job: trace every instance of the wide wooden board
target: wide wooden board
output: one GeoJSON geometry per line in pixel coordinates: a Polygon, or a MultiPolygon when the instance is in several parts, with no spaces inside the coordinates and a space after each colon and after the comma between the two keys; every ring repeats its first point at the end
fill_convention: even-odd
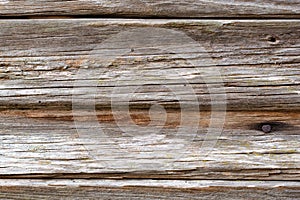
{"type": "Polygon", "coordinates": [[[209,109],[213,105],[220,106],[222,111],[226,105],[228,110],[268,110],[272,111],[281,110],[299,110],[300,106],[299,34],[300,24],[299,20],[245,21],[219,20],[121,20],[106,19],[102,20],[5,20],[0,22],[0,75],[1,83],[0,108],[5,109],[16,108],[29,109],[40,108],[71,109],[74,102],[78,105],[87,101],[95,104],[97,108],[111,107],[112,102],[117,105],[130,100],[130,107],[147,108],[156,101],[169,108],[178,108],[179,104],[186,105],[199,104],[202,109],[209,109]],[[171,47],[177,52],[162,50],[158,43],[165,47],[171,47]]]}
{"type": "MultiPolygon", "coordinates": [[[[228,112],[224,126],[220,136],[211,137],[208,141],[217,141],[212,149],[206,150],[201,147],[206,140],[207,130],[211,113],[201,112],[200,126],[194,136],[192,128],[184,133],[177,133],[177,125],[180,121],[178,111],[168,111],[168,119],[165,126],[156,134],[155,129],[159,127],[153,125],[146,128],[145,134],[134,132],[127,133],[117,125],[110,111],[98,111],[99,126],[95,126],[88,116],[81,117],[75,126],[71,112],[61,111],[11,111],[1,112],[1,165],[0,174],[2,178],[21,177],[84,178],[142,178],[171,179],[234,179],[239,180],[243,179],[260,180],[299,180],[300,174],[300,162],[299,149],[300,145],[299,126],[299,119],[300,113],[268,112],[264,113],[254,112],[228,112]],[[260,123],[266,120],[281,122],[273,125],[272,133],[264,133],[260,128],[260,123]],[[102,135],[97,129],[104,130],[102,135]]],[[[138,110],[130,112],[139,125],[145,125],[149,119],[147,111],[138,110]]]]}

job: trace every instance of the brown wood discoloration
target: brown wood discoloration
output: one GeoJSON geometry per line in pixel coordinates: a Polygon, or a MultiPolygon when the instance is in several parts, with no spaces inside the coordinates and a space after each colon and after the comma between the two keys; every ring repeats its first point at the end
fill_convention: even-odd
{"type": "MultiPolygon", "coordinates": [[[[253,130],[262,130],[258,129],[260,124],[268,123],[274,126],[274,128],[279,127],[273,131],[294,131],[295,135],[300,122],[300,112],[287,112],[283,111],[279,112],[269,111],[265,112],[253,111],[227,111],[224,126],[224,128],[230,129],[253,130]]],[[[73,122],[74,119],[72,111],[66,110],[8,110],[0,112],[0,116],[5,117],[18,117],[32,119],[59,121],[73,122]]],[[[148,125],[151,119],[148,109],[131,109],[130,114],[135,123],[142,126],[148,125]]],[[[180,111],[176,109],[167,109],[166,112],[168,116],[165,128],[176,128],[180,123],[180,111]]],[[[115,123],[114,115],[110,109],[96,110],[97,120],[98,118],[99,123],[115,123]]],[[[209,121],[211,116],[211,111],[202,111],[199,113],[200,117],[199,126],[206,129],[209,125],[209,121]]],[[[92,120],[92,117],[88,115],[78,116],[75,120],[84,121],[92,120]]],[[[156,112],[157,118],[161,118],[164,114],[156,112]]],[[[191,112],[191,116],[195,116],[193,112],[187,111],[191,112]]]]}
{"type": "Polygon", "coordinates": [[[299,195],[299,182],[294,182],[242,181],[237,182],[227,181],[196,181],[156,180],[120,180],[116,181],[112,180],[34,180],[31,179],[27,180],[1,179],[0,198],[7,199],[55,199],[59,198],[64,199],[100,199],[116,199],[120,200],[131,199],[147,199],[151,200],[162,199],[173,199],[177,200],[190,199],[199,199],[203,200],[220,199],[228,200],[237,199],[246,199],[253,198],[271,200],[283,200],[281,199],[292,200],[297,199],[299,195]],[[28,185],[32,185],[30,188],[28,185]]]}

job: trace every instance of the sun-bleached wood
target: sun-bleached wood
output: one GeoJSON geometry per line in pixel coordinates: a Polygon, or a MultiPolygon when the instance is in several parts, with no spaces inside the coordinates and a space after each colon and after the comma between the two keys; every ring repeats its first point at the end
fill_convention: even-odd
{"type": "MultiPolygon", "coordinates": [[[[168,120],[160,132],[149,135],[124,135],[115,123],[111,111],[97,111],[98,120],[105,135],[98,134],[89,122],[89,118],[85,116],[80,120],[76,128],[70,111],[23,111],[10,111],[1,112],[1,166],[0,173],[2,177],[28,177],[103,178],[145,178],[200,179],[224,179],[283,180],[299,180],[300,175],[299,136],[299,112],[290,113],[280,112],[228,112],[221,137],[211,139],[219,140],[212,150],[207,155],[201,150],[201,146],[204,141],[211,113],[202,112],[200,126],[196,136],[189,134],[192,130],[182,135],[175,135],[176,129],[179,119],[177,110],[168,111],[168,120]],[[265,133],[259,129],[259,124],[267,120],[280,122],[283,124],[274,125],[274,130],[270,133],[265,133]],[[86,134],[79,133],[75,128],[89,130],[86,134]]],[[[145,125],[149,119],[147,111],[133,110],[131,114],[139,125],[145,125]]]]}
{"type": "MultiPolygon", "coordinates": [[[[145,20],[105,19],[45,20],[0,20],[0,154],[0,198],[7,199],[100,199],[227,199],[295,199],[299,198],[300,160],[300,99],[299,20],[145,20]],[[149,27],[172,30],[183,33],[204,47],[204,51],[180,49],[185,56],[160,51],[152,47],[128,46],[128,53],[117,58],[109,66],[101,66],[102,60],[98,56],[100,44],[121,32],[149,27]],[[118,125],[111,105],[113,96],[115,104],[122,104],[118,97],[135,87],[139,88],[131,98],[130,115],[135,124],[145,128],[129,134],[118,125]],[[226,91],[226,100],[217,103],[226,106],[227,110],[223,128],[219,137],[207,137],[212,113],[222,113],[222,109],[212,111],[211,98],[222,94],[219,85],[226,91]],[[200,111],[181,109],[176,96],[188,97],[188,92],[182,80],[186,80],[193,88],[200,105],[200,111]],[[92,99],[95,91],[96,112],[80,113],[80,106],[75,114],[71,104],[92,99]],[[205,82],[202,75],[195,70],[218,70],[222,74],[223,83],[205,82]],[[199,128],[195,131],[192,126],[183,133],[176,134],[183,112],[186,120],[193,125],[194,117],[200,115],[199,128]],[[79,81],[78,75],[79,69],[84,69],[90,76],[82,76],[87,83],[96,82],[96,86],[87,85],[79,87],[73,81],[79,81]],[[190,66],[186,60],[201,58],[205,66],[190,66]],[[163,105],[167,114],[149,109],[155,103],[163,105]],[[204,151],[201,147],[207,141],[217,142],[211,149],[204,151]],[[271,125],[272,129],[269,133],[263,132],[262,125],[271,125]],[[141,74],[146,75],[146,82],[137,77],[141,74]],[[168,86],[177,90],[175,95],[168,90],[168,86]],[[165,117],[167,122],[156,124],[165,117]],[[148,134],[152,129],[161,131],[148,134]],[[100,127],[105,134],[98,133],[100,127]],[[37,178],[53,178],[47,180],[37,178]]],[[[248,3],[249,10],[243,8],[243,13],[234,12],[227,16],[262,17],[297,17],[297,4],[285,13],[288,8],[286,2],[281,2],[271,10],[262,12],[248,3]],[[249,15],[252,9],[258,11],[249,15]]],[[[69,11],[64,10],[70,1],[55,2],[60,6],[60,11],[50,13],[49,2],[45,1],[44,8],[38,11],[41,15],[72,14],[73,10],[69,11]]],[[[77,8],[77,14],[99,14],[111,11],[91,3],[94,8],[77,8]]],[[[123,16],[140,16],[141,9],[135,13],[116,10],[123,16]]],[[[11,10],[10,3],[0,5],[0,12],[11,10]]],[[[229,6],[234,10],[225,10],[216,17],[241,8],[229,6]]],[[[189,16],[204,17],[200,10],[189,16]]],[[[126,41],[135,45],[136,38],[132,37],[126,41]]],[[[34,5],[35,11],[27,15],[36,15],[39,5],[34,5]]],[[[191,101],[183,99],[180,103],[187,106],[191,101]]],[[[127,0],[117,4],[125,9],[127,0]]],[[[173,2],[171,9],[179,9],[178,4],[173,2]]],[[[164,36],[167,41],[173,41],[171,36],[164,36]]],[[[118,51],[117,43],[110,46],[118,51]]],[[[120,117],[123,123],[128,123],[127,119],[120,117]]],[[[123,115],[126,111],[120,110],[118,114],[123,115]]],[[[213,12],[204,16],[212,17],[213,12]]],[[[207,79],[215,79],[211,74],[207,79]]],[[[150,10],[145,16],[152,15],[150,10]]],[[[183,2],[180,9],[186,6],[183,2]]],[[[149,41],[155,40],[150,36],[149,41]]]]}
{"type": "Polygon", "coordinates": [[[258,0],[254,2],[246,0],[157,0],[73,0],[69,1],[53,0],[24,1],[0,0],[0,85],[0,199],[210,199],[263,199],[294,200],[300,197],[300,57],[299,34],[300,24],[300,2],[296,0],[258,0]],[[112,52],[124,52],[108,65],[104,64],[112,52]],[[176,49],[177,54],[161,50],[157,43],[162,46],[168,45],[176,49]],[[130,101],[129,111],[124,104],[124,94],[135,93],[126,96],[126,100],[130,101]],[[156,20],[143,20],[137,18],[161,18],[156,20]],[[186,36],[201,47],[189,43],[186,36]],[[200,111],[194,108],[195,103],[200,105],[200,111]],[[95,19],[109,16],[115,19],[95,19]],[[122,35],[118,40],[110,38],[122,35]],[[95,98],[95,108],[91,104],[95,98]]]}
{"type": "MultiPolygon", "coordinates": [[[[1,109],[17,108],[28,109],[40,108],[71,109],[72,99],[76,101],[91,99],[95,95],[96,108],[110,107],[112,96],[117,102],[119,94],[114,94],[113,90],[119,92],[127,92],[133,88],[137,88],[135,95],[131,100],[131,107],[147,108],[154,102],[158,102],[170,108],[178,108],[177,96],[164,87],[172,87],[183,97],[180,103],[185,104],[189,103],[190,90],[186,89],[184,81],[192,86],[202,109],[209,109],[212,99],[226,92],[226,98],[216,104],[227,105],[228,110],[299,110],[300,106],[299,34],[300,26],[300,21],[296,20],[246,21],[224,20],[120,20],[106,19],[101,20],[7,20],[1,21],[0,40],[1,45],[0,70],[1,83],[0,96],[1,109]],[[100,44],[118,33],[139,28],[162,28],[179,32],[185,34],[203,47],[204,51],[182,50],[185,57],[159,51],[152,47],[137,48],[128,44],[128,53],[116,59],[109,66],[99,67],[103,61],[96,52],[100,44]],[[223,80],[223,85],[213,82],[204,82],[202,72],[209,71],[219,71],[223,80]],[[73,90],[74,82],[79,80],[77,74],[79,69],[85,69],[88,74],[82,78],[89,84],[93,81],[95,87],[84,85],[73,90]],[[197,59],[201,59],[206,66],[191,66],[183,59],[196,59],[190,56],[195,54],[197,59]],[[144,74],[145,80],[138,78],[144,74]],[[207,88],[213,89],[211,93],[207,88]]],[[[127,38],[126,42],[135,44],[135,37],[127,38]]],[[[209,80],[214,78],[215,74],[209,74],[204,77],[209,80]]],[[[170,38],[172,45],[172,36],[164,36],[167,42],[170,38]]],[[[118,42],[111,45],[118,50],[118,42]]],[[[150,43],[156,38],[149,38],[150,43]]]]}
{"type": "Polygon", "coordinates": [[[0,0],[0,16],[33,16],[37,17],[46,16],[54,16],[58,15],[63,16],[103,16],[126,17],[154,17],[167,18],[169,17],[176,18],[233,18],[231,17],[242,18],[299,18],[300,14],[300,5],[298,0],[290,0],[286,1],[278,0],[259,0],[254,2],[245,0],[180,0],[158,0],[154,1],[148,0],[74,0],[70,1],[52,0],[40,0],[36,1],[30,0],[17,1],[9,0],[0,0]]]}

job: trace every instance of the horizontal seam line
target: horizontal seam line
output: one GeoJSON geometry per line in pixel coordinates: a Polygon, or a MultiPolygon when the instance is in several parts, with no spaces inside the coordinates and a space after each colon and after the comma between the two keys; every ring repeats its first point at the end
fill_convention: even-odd
{"type": "Polygon", "coordinates": [[[142,16],[141,14],[141,17],[135,16],[137,17],[125,16],[103,15],[35,15],[22,15],[18,16],[12,15],[13,16],[8,15],[0,16],[0,20],[5,19],[13,19],[17,20],[20,19],[102,19],[106,18],[119,19],[158,19],[165,20],[163,19],[184,20],[299,20],[300,18],[300,14],[293,14],[289,15],[281,15],[287,17],[281,17],[275,16],[273,17],[268,15],[264,16],[250,17],[245,16],[227,17],[226,16],[222,17],[181,17],[159,16],[142,16]],[[291,16],[293,17],[288,17],[291,16]]]}

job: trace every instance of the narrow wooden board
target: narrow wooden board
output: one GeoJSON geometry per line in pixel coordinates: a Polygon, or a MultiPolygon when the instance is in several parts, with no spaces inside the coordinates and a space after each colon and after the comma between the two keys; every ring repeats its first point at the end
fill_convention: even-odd
{"type": "Polygon", "coordinates": [[[0,16],[34,16],[38,17],[43,16],[53,16],[57,15],[66,16],[104,16],[127,17],[140,17],[181,18],[228,18],[232,17],[243,18],[299,18],[300,14],[300,5],[298,0],[291,0],[287,1],[277,0],[260,0],[253,2],[245,0],[237,0],[233,1],[227,0],[183,0],[179,1],[173,0],[160,0],[156,1],[146,0],[112,0],[74,0],[70,1],[48,0],[41,0],[37,1],[29,0],[20,1],[6,0],[0,0],[0,16]]]}
{"type": "Polygon", "coordinates": [[[298,199],[300,192],[300,187],[299,182],[265,181],[191,181],[166,180],[120,180],[116,181],[112,180],[80,180],[76,179],[72,180],[48,180],[30,179],[26,180],[18,179],[1,179],[0,184],[0,198],[7,199],[95,199],[102,199],[106,200],[111,199],[147,199],[151,200],[162,199],[199,199],[204,200],[219,199],[230,200],[241,199],[292,200],[298,199]]]}

